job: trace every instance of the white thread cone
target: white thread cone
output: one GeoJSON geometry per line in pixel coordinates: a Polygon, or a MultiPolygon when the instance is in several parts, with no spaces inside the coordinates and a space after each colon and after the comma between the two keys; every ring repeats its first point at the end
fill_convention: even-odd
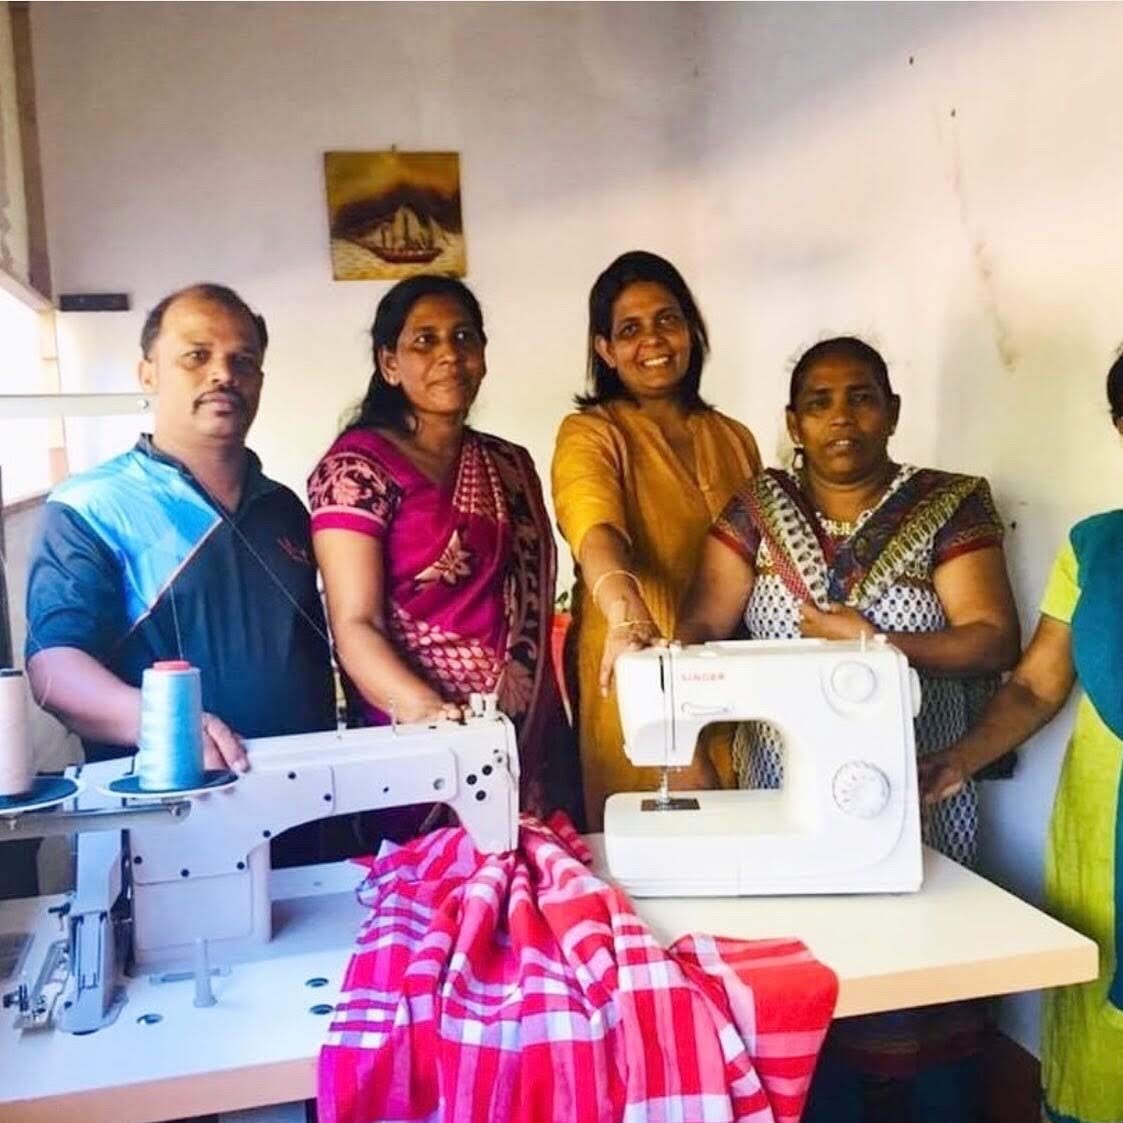
{"type": "Polygon", "coordinates": [[[34,777],[33,753],[28,715],[27,690],[23,673],[17,670],[5,669],[0,672],[0,797],[21,795],[32,789],[34,777]]]}

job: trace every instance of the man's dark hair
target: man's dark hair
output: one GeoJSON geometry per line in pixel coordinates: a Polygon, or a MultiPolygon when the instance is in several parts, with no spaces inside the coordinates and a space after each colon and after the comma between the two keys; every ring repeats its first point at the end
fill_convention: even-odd
{"type": "Polygon", "coordinates": [[[216,283],[198,283],[183,288],[165,297],[149,312],[142,329],[140,340],[142,355],[147,359],[162,327],[163,318],[171,304],[181,297],[196,296],[220,305],[233,314],[241,316],[254,325],[258,338],[262,357],[264,356],[268,341],[268,334],[265,320],[261,315],[253,311],[233,289],[216,283]]]}
{"type": "Polygon", "coordinates": [[[702,368],[709,350],[707,329],[693,295],[682,276],[673,264],[656,254],[638,250],[625,253],[612,262],[596,280],[590,292],[589,305],[587,376],[588,393],[574,397],[577,407],[582,410],[617,399],[633,399],[618,374],[598,353],[596,347],[596,337],[611,339],[613,311],[616,300],[627,287],[638,282],[656,283],[668,290],[680,306],[691,336],[691,352],[687,370],[679,386],[677,396],[681,405],[691,411],[710,409],[699,393],[702,368]]]}

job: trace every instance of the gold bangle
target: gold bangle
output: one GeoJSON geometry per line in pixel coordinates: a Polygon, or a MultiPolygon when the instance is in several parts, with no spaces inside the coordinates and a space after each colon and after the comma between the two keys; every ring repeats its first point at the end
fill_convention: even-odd
{"type": "Polygon", "coordinates": [[[609,625],[609,630],[614,630],[627,627],[640,626],[656,628],[654,621],[636,620],[625,620],[609,625]]]}
{"type": "Polygon", "coordinates": [[[600,588],[603,582],[609,578],[615,576],[624,576],[630,579],[634,584],[637,591],[642,595],[642,589],[639,580],[635,574],[623,569],[614,569],[601,574],[594,583],[591,590],[591,598],[594,604],[599,608],[597,597],[600,588]]]}

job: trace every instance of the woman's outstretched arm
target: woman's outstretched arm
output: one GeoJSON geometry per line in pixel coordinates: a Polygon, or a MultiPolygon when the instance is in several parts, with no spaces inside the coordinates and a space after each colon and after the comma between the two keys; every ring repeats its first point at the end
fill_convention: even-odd
{"type": "Polygon", "coordinates": [[[405,723],[461,717],[461,707],[447,702],[406,664],[397,651],[389,635],[385,614],[385,579],[382,544],[373,537],[342,529],[326,529],[313,532],[313,548],[323,576],[330,624],[340,664],[367,702],[405,723]]]}
{"type": "Polygon", "coordinates": [[[1021,744],[1050,721],[1065,703],[1075,681],[1070,626],[1047,615],[1042,615],[1030,644],[1010,678],[993,697],[979,721],[960,741],[946,749],[922,758],[919,766],[922,798],[927,802],[936,802],[958,792],[970,777],[988,764],[1021,744]]]}
{"type": "Polygon", "coordinates": [[[685,643],[698,643],[729,638],[735,631],[743,615],[755,582],[755,568],[743,556],[719,539],[710,534],[705,541],[699,563],[680,610],[675,637],[685,643]]]}

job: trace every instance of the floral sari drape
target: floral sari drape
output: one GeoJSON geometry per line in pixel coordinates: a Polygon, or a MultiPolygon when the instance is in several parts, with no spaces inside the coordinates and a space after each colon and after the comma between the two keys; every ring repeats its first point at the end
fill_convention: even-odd
{"type": "Polygon", "coordinates": [[[825,611],[829,602],[841,603],[867,613],[902,579],[930,577],[934,546],[940,563],[971,549],[994,545],[1001,540],[1001,529],[985,481],[975,477],[902,466],[881,501],[846,536],[836,536],[814,508],[792,474],[773,469],[765,471],[739,493],[715,525],[713,533],[740,551],[766,543],[777,574],[796,601],[808,601],[825,611]],[[951,536],[945,533],[954,516],[958,519],[951,536]]]}

